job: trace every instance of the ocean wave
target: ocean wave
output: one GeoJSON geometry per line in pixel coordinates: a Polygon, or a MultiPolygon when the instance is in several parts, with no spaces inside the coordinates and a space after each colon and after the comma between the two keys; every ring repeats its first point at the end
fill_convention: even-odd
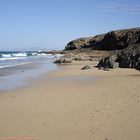
{"type": "Polygon", "coordinates": [[[0,69],[13,67],[18,66],[29,64],[34,62],[27,62],[25,63],[21,63],[12,65],[8,65],[0,66],[0,69]]]}
{"type": "Polygon", "coordinates": [[[1,54],[0,56],[3,57],[7,58],[12,57],[11,54],[1,54]]]}
{"type": "Polygon", "coordinates": [[[10,55],[13,57],[27,57],[27,53],[14,53],[10,55]]]}
{"type": "Polygon", "coordinates": [[[49,54],[41,52],[0,52],[0,66],[2,62],[3,63],[8,63],[6,62],[10,63],[11,60],[11,63],[16,62],[17,62],[20,58],[22,62],[22,58],[23,60],[27,59],[27,62],[29,58],[29,61],[31,57],[31,59],[35,58],[39,58],[40,59],[42,57],[46,57],[48,59],[58,58],[64,55],[58,54],[53,55],[55,54],[49,54]]]}
{"type": "Polygon", "coordinates": [[[6,57],[8,58],[4,57],[6,58],[2,57],[4,58],[0,58],[0,61],[11,60],[12,60],[25,59],[27,57],[18,58],[20,57],[6,57]]]}
{"type": "Polygon", "coordinates": [[[0,58],[6,58],[19,57],[26,57],[39,56],[51,56],[52,54],[41,53],[33,52],[27,52],[23,53],[15,53],[3,54],[5,53],[1,54],[3,53],[0,54],[0,58]]]}

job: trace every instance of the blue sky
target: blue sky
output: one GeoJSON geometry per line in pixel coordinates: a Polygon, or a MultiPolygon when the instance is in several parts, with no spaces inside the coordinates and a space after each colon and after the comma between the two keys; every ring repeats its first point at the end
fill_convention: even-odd
{"type": "Polygon", "coordinates": [[[94,35],[110,31],[115,29],[119,29],[135,27],[140,27],[140,0],[113,0],[115,1],[107,0],[0,0],[0,50],[29,50],[34,49],[38,50],[49,49],[63,49],[66,44],[70,41],[77,38],[83,37],[94,36],[94,35]]]}

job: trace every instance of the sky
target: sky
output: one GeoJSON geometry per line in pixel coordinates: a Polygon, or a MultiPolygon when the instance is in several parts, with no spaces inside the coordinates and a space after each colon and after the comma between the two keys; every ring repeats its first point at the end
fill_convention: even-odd
{"type": "Polygon", "coordinates": [[[60,50],[64,48],[68,42],[72,40],[77,38],[94,36],[98,34],[105,33],[112,30],[121,29],[127,28],[140,27],[140,1],[138,0],[105,0],[0,0],[0,51],[7,50],[50,50],[55,49],[60,50]]]}

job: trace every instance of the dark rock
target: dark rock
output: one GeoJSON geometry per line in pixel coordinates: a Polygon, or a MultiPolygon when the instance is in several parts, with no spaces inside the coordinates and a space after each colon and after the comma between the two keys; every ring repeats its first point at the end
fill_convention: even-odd
{"type": "MultiPolygon", "coordinates": [[[[139,27],[137,28],[136,28],[121,30],[112,31],[104,34],[98,35],[94,37],[84,38],[82,38],[69,42],[65,48],[66,52],[69,52],[69,50],[75,50],[75,52],[80,52],[76,54],[78,54],[81,52],[86,52],[84,51],[88,50],[88,54],[92,53],[90,52],[92,51],[96,52],[96,50],[101,53],[102,51],[107,52],[109,52],[109,56],[107,58],[106,56],[108,55],[103,55],[105,56],[104,58],[100,59],[102,55],[100,55],[98,66],[99,69],[106,69],[106,70],[111,68],[112,69],[120,67],[123,68],[134,68],[138,70],[140,70],[140,27],[139,27]]],[[[95,61],[92,59],[91,54],[89,58],[82,55],[83,56],[76,55],[79,57],[75,57],[74,60],[83,61],[89,60],[90,61],[95,61]]],[[[98,56],[96,55],[95,55],[93,56],[98,56]]]]}
{"type": "Polygon", "coordinates": [[[87,65],[82,68],[80,69],[83,70],[92,69],[92,67],[88,65],[87,65]]]}
{"type": "Polygon", "coordinates": [[[53,63],[61,63],[59,64],[64,63],[72,63],[72,60],[67,58],[61,58],[57,60],[53,63]]]}
{"type": "Polygon", "coordinates": [[[134,68],[138,70],[140,70],[140,55],[139,51],[138,53],[135,53],[131,52],[127,53],[124,51],[120,52],[122,53],[118,53],[116,56],[112,55],[114,56],[109,56],[101,59],[98,64],[97,66],[99,69],[108,68],[112,68],[112,69],[120,67],[123,68],[134,68]]]}
{"type": "Polygon", "coordinates": [[[58,59],[53,62],[55,63],[60,63],[60,59],[58,59]]]}
{"type": "Polygon", "coordinates": [[[104,58],[102,58],[99,62],[97,66],[99,68],[103,68],[104,66],[104,58]]]}
{"type": "Polygon", "coordinates": [[[137,54],[135,57],[136,62],[134,63],[135,69],[140,71],[140,54],[137,54]]]}
{"type": "Polygon", "coordinates": [[[110,71],[110,69],[108,68],[104,68],[104,71],[110,71]]]}
{"type": "Polygon", "coordinates": [[[38,52],[39,54],[43,53],[44,54],[50,54],[54,55],[59,54],[65,54],[67,52],[63,51],[56,50],[52,50],[50,51],[42,51],[38,52]]]}
{"type": "Polygon", "coordinates": [[[113,62],[109,57],[108,57],[104,58],[104,60],[103,67],[106,68],[112,68],[113,62]]]}
{"type": "Polygon", "coordinates": [[[90,58],[89,61],[95,61],[95,59],[94,58],[90,58]]]}
{"type": "Polygon", "coordinates": [[[73,50],[82,48],[86,48],[87,46],[87,49],[90,45],[90,41],[91,41],[93,37],[88,37],[86,38],[82,38],[74,40],[70,42],[66,45],[65,50],[73,50]]]}
{"type": "Polygon", "coordinates": [[[119,63],[114,61],[117,59],[117,56],[113,55],[111,56],[109,56],[101,59],[98,64],[97,67],[100,69],[105,68],[109,68],[114,69],[119,67],[119,63]]]}
{"type": "Polygon", "coordinates": [[[130,29],[132,30],[126,30],[114,31],[107,33],[101,42],[99,43],[102,48],[100,49],[109,50],[118,50],[123,49],[132,44],[134,44],[138,42],[139,41],[140,29],[139,30],[135,29],[130,29]]]}
{"type": "Polygon", "coordinates": [[[140,62],[138,62],[135,69],[140,71],[140,62]]]}
{"type": "Polygon", "coordinates": [[[121,50],[130,46],[136,45],[134,46],[136,46],[140,44],[140,28],[131,28],[133,29],[118,30],[109,32],[105,34],[98,35],[93,37],[82,38],[74,40],[70,42],[66,45],[65,50],[73,50],[86,48],[87,49],[102,50],[121,50]]]}
{"type": "Polygon", "coordinates": [[[104,70],[104,67],[99,67],[99,70],[104,70]]]}
{"type": "Polygon", "coordinates": [[[133,53],[128,53],[122,52],[118,54],[118,57],[116,61],[119,63],[119,67],[124,68],[136,68],[136,70],[138,66],[140,61],[140,53],[136,53],[138,54],[131,52],[133,53]]]}
{"type": "Polygon", "coordinates": [[[86,59],[81,57],[77,57],[73,59],[76,61],[86,61],[86,59]]]}

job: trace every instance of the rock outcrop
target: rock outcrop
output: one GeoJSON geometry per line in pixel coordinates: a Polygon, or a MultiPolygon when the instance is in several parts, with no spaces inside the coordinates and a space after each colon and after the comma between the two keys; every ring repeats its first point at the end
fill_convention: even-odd
{"type": "Polygon", "coordinates": [[[92,39],[92,37],[88,37],[86,38],[82,38],[74,40],[70,42],[66,45],[65,50],[74,50],[84,48],[88,48],[90,46],[90,42],[92,39]]]}
{"type": "Polygon", "coordinates": [[[120,67],[121,68],[134,68],[138,70],[140,70],[140,55],[139,51],[138,53],[127,53],[124,51],[120,52],[118,54],[106,57],[100,60],[97,66],[99,69],[110,68],[112,69],[120,67]]]}
{"type": "Polygon", "coordinates": [[[75,40],[74,40],[70,42],[66,45],[65,50],[72,50],[90,48],[92,50],[121,50],[133,45],[138,46],[136,45],[140,44],[140,28],[133,28],[131,29],[119,30],[108,32],[108,33],[95,36],[96,37],[83,38],[75,40]]]}
{"type": "Polygon", "coordinates": [[[97,66],[100,70],[105,69],[111,69],[109,68],[114,69],[119,67],[119,63],[117,61],[116,63],[117,56],[113,55],[111,56],[109,56],[101,59],[99,62],[97,66]]]}
{"type": "Polygon", "coordinates": [[[115,60],[119,63],[119,67],[124,68],[132,68],[139,69],[140,59],[140,53],[135,53],[137,54],[133,53],[126,53],[122,52],[118,54],[118,58],[115,60]]]}
{"type": "Polygon", "coordinates": [[[92,37],[86,38],[82,38],[69,42],[66,46],[64,52],[69,52],[67,53],[73,52],[72,60],[77,61],[94,61],[96,56],[98,56],[98,59],[100,59],[98,66],[99,69],[103,69],[108,71],[110,69],[114,69],[119,67],[124,68],[134,68],[138,70],[140,70],[140,27],[136,28],[122,30],[119,30],[113,31],[103,34],[92,37]],[[98,52],[105,55],[95,55],[98,52]],[[108,53],[108,56],[106,56],[104,52],[108,53]],[[86,55],[84,57],[84,54],[86,51],[86,55]],[[101,60],[101,56],[103,57],[101,60]],[[90,54],[95,54],[93,55],[90,54]]]}
{"type": "Polygon", "coordinates": [[[61,57],[61,58],[54,61],[54,63],[61,64],[66,63],[64,64],[68,63],[66,64],[71,63],[72,63],[72,60],[69,58],[65,58],[61,57]]]}

